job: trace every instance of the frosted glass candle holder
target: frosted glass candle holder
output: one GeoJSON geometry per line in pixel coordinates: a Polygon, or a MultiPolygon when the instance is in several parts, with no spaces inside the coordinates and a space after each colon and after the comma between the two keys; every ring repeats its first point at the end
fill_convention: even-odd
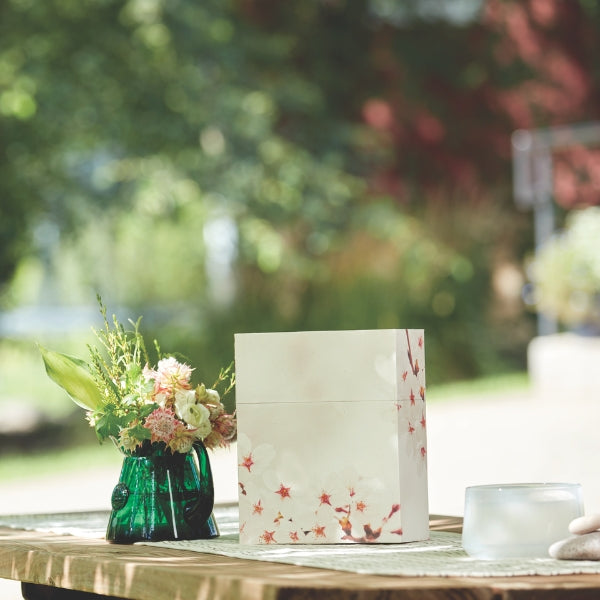
{"type": "Polygon", "coordinates": [[[548,557],[548,549],[551,544],[569,536],[568,525],[575,518],[583,515],[583,504],[581,484],[561,483],[528,483],[523,484],[489,485],[475,486],[466,488],[462,541],[464,549],[470,556],[481,559],[548,557]]]}

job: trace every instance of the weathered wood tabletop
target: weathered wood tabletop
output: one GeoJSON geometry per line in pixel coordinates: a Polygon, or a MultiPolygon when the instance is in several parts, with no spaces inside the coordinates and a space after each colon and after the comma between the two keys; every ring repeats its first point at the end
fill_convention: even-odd
{"type": "MultiPolygon", "coordinates": [[[[588,599],[600,597],[600,575],[539,576],[492,578],[424,577],[399,577],[368,575],[274,563],[240,559],[208,554],[140,545],[113,545],[102,540],[0,527],[0,577],[24,582],[24,595],[29,599],[72,598],[97,598],[89,594],[141,600],[180,599],[193,600],[273,600],[277,599],[294,600],[306,599],[363,600],[415,598],[421,600],[463,599],[500,600],[531,598],[558,599],[588,599]],[[76,595],[65,590],[79,590],[88,594],[76,595]]],[[[431,516],[431,530],[460,531],[461,520],[457,518],[431,516]]]]}

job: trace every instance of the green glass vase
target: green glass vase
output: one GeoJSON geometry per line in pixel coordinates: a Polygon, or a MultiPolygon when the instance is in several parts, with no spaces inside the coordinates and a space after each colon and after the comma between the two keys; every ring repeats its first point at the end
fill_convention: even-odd
{"type": "Polygon", "coordinates": [[[142,541],[155,541],[214,538],[219,535],[213,515],[214,493],[212,474],[206,447],[199,441],[188,454],[158,450],[147,456],[125,456],[119,480],[111,496],[112,509],[105,538],[110,542],[127,544],[142,541]]]}

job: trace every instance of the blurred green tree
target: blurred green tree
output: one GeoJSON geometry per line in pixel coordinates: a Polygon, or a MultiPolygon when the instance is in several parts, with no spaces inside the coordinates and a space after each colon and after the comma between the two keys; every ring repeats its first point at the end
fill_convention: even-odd
{"type": "Polygon", "coordinates": [[[511,210],[509,132],[518,127],[536,127],[597,116],[599,110],[596,39],[600,16],[596,3],[526,0],[443,3],[432,15],[414,0],[307,0],[297,4],[272,0],[7,0],[0,7],[0,284],[8,282],[25,255],[44,256],[63,302],[76,302],[98,289],[108,303],[192,305],[196,311],[170,332],[178,346],[187,333],[190,354],[199,353],[218,363],[231,352],[230,332],[245,330],[423,325],[435,332],[427,351],[441,373],[466,376],[497,364],[499,354],[518,361],[529,333],[520,313],[512,312],[494,328],[491,319],[493,269],[497,263],[517,263],[530,242],[527,218],[511,210]],[[190,322],[201,323],[202,343],[188,333],[190,322]]]}

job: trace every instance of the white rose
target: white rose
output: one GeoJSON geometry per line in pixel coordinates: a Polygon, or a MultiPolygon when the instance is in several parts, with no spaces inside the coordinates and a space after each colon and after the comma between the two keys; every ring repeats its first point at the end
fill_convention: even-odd
{"type": "Polygon", "coordinates": [[[210,413],[208,409],[201,404],[186,404],[179,414],[180,418],[186,423],[197,430],[195,433],[196,438],[203,439],[209,435],[212,430],[212,426],[210,420],[210,413]]]}
{"type": "Polygon", "coordinates": [[[197,427],[195,433],[194,431],[194,435],[198,440],[203,440],[210,435],[212,431],[212,426],[209,420],[203,422],[201,426],[197,427]]]}
{"type": "Polygon", "coordinates": [[[190,405],[194,405],[196,403],[196,399],[195,394],[193,390],[182,389],[175,392],[175,397],[174,406],[176,414],[179,418],[186,420],[183,414],[187,409],[190,405]]]}
{"type": "Polygon", "coordinates": [[[218,391],[211,389],[206,389],[206,394],[208,398],[208,401],[215,404],[220,404],[220,396],[218,392],[218,391]]]}

